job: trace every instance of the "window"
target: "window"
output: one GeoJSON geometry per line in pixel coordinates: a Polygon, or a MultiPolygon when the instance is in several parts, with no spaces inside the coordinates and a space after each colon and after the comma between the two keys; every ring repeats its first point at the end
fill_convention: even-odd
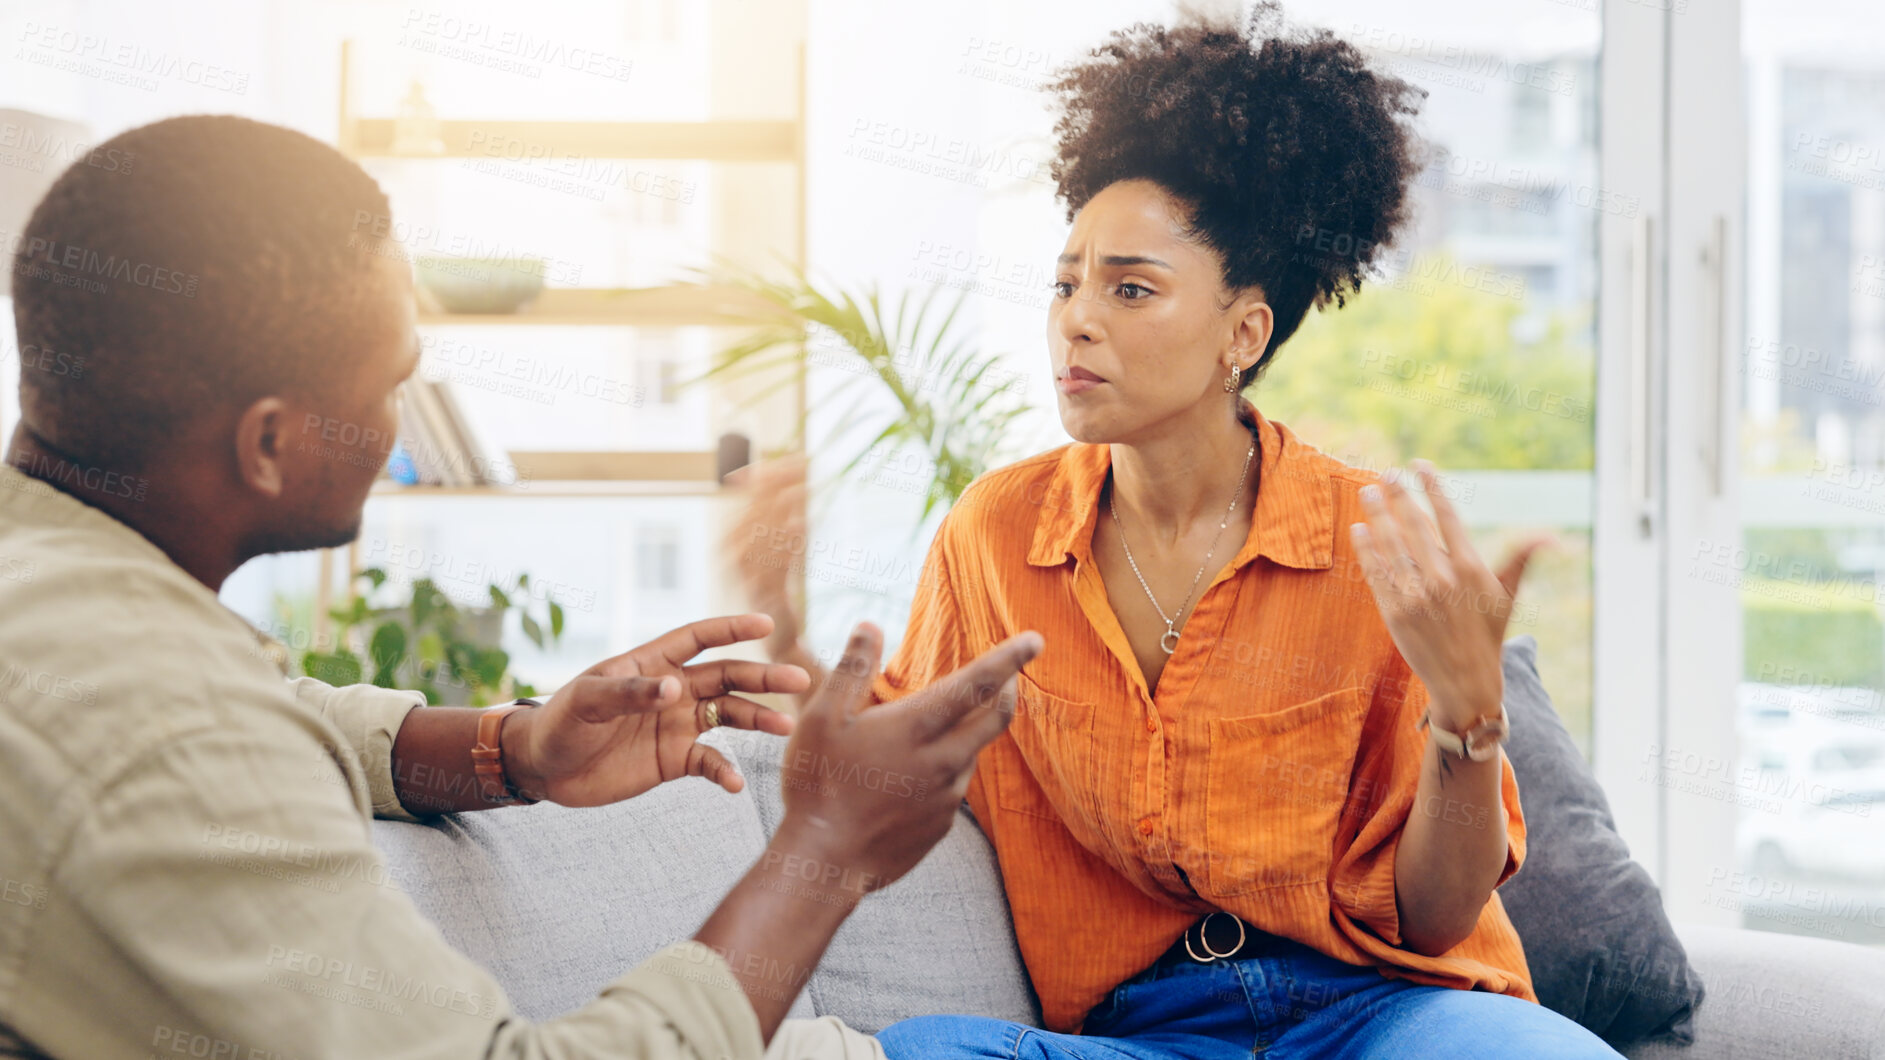
{"type": "Polygon", "coordinates": [[[644,524],[638,528],[636,539],[636,565],[637,587],[644,592],[674,592],[681,586],[679,529],[671,525],[661,524],[644,524]]]}
{"type": "Polygon", "coordinates": [[[1740,548],[1715,565],[1735,578],[1718,596],[1741,615],[1743,703],[1784,703],[1780,718],[1757,718],[1744,707],[1740,722],[1743,760],[1782,761],[1772,781],[1739,806],[1738,829],[1744,868],[1765,872],[1762,899],[1741,906],[1747,926],[1885,943],[1885,933],[1858,911],[1885,886],[1885,859],[1859,857],[1855,849],[1879,845],[1871,796],[1885,776],[1885,598],[1878,589],[1885,556],[1885,244],[1885,52],[1885,18],[1877,8],[1819,0],[1744,0],[1741,46],[1746,75],[1747,176],[1746,340],[1742,360],[1740,548]]]}

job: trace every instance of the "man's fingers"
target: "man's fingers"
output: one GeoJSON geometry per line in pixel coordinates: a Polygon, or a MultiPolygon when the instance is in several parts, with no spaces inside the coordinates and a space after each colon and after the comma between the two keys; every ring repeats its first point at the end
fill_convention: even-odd
{"type": "Polygon", "coordinates": [[[706,778],[730,793],[739,793],[744,787],[744,778],[731,763],[718,750],[696,742],[690,747],[686,763],[686,775],[706,778]]]}
{"type": "Polygon", "coordinates": [[[918,729],[923,738],[931,739],[954,727],[973,710],[989,711],[996,708],[1002,689],[1044,649],[1044,640],[1038,632],[1027,631],[1009,638],[922,692],[897,700],[898,709],[921,712],[918,729]]]}
{"type": "Polygon", "coordinates": [[[826,716],[840,720],[850,718],[868,703],[871,686],[880,666],[882,646],[882,633],[873,623],[863,622],[855,627],[837,664],[828,674],[818,693],[805,707],[804,714],[826,716]]]}
{"type": "Polygon", "coordinates": [[[571,681],[569,701],[572,716],[583,722],[602,723],[627,714],[657,711],[675,705],[679,700],[682,689],[681,681],[673,676],[654,678],[639,676],[616,677],[596,676],[582,676],[571,681]]]}
{"type": "Polygon", "coordinates": [[[689,690],[697,698],[703,699],[732,692],[796,694],[807,690],[811,683],[809,675],[799,666],[788,664],[770,664],[747,660],[722,660],[685,667],[684,672],[689,690]]]}
{"type": "Polygon", "coordinates": [[[773,630],[773,618],[763,613],[754,612],[713,618],[693,622],[666,633],[631,653],[638,656],[659,658],[674,667],[680,667],[704,650],[762,638],[773,630]]]}
{"type": "Polygon", "coordinates": [[[1008,727],[1015,715],[1016,679],[1010,678],[1000,689],[996,697],[986,709],[971,710],[954,726],[931,743],[932,752],[940,757],[954,771],[965,771],[971,767],[979,751],[1008,727]]]}
{"type": "Polygon", "coordinates": [[[777,735],[789,735],[793,730],[794,718],[740,696],[728,694],[699,700],[696,707],[697,725],[702,733],[713,727],[709,722],[717,720],[718,725],[729,728],[767,732],[777,735]],[[709,716],[710,704],[717,718],[709,716]]]}

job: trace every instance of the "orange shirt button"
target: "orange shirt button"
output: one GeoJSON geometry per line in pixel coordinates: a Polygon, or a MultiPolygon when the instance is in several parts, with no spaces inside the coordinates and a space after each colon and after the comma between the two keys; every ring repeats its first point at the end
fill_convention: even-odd
{"type": "Polygon", "coordinates": [[[1139,826],[1139,830],[1142,835],[1149,836],[1153,833],[1154,827],[1150,818],[1140,820],[1139,826]]]}
{"type": "Polygon", "coordinates": [[[1157,729],[1157,724],[1155,719],[1148,716],[1146,723],[1146,728],[1149,733],[1156,733],[1157,729]]]}

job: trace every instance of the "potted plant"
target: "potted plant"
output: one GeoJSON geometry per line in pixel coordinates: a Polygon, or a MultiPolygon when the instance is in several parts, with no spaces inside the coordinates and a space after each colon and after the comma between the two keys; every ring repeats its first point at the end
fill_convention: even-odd
{"type": "Polygon", "coordinates": [[[505,617],[517,609],[524,634],[540,649],[559,641],[566,623],[563,607],[546,594],[544,617],[532,613],[528,574],[520,573],[510,585],[488,584],[489,606],[460,607],[429,578],[415,579],[408,602],[394,606],[369,606],[367,596],[385,585],[389,577],[382,568],[368,568],[355,575],[355,584],[365,583],[365,591],[329,613],[336,624],[334,650],[306,652],[301,661],[302,672],[334,686],[367,682],[383,687],[413,689],[424,694],[429,704],[482,706],[536,693],[533,687],[509,672],[510,658],[500,645],[505,617]],[[355,629],[364,632],[364,658],[355,649],[355,629]]]}

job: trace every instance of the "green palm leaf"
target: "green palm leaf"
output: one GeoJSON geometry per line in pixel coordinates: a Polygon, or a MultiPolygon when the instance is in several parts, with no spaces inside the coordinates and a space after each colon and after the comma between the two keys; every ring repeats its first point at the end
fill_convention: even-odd
{"type": "Polygon", "coordinates": [[[813,350],[833,350],[856,365],[855,378],[839,382],[834,391],[844,393],[870,379],[896,403],[892,413],[862,411],[872,402],[866,391],[835,417],[834,435],[865,427],[872,440],[845,460],[840,475],[854,471],[880,445],[908,445],[925,453],[932,467],[923,509],[925,517],[938,505],[953,505],[971,481],[1011,452],[1015,424],[1031,411],[1020,388],[1011,383],[996,356],[979,351],[971,338],[958,332],[966,291],[944,300],[941,288],[901,292],[887,311],[885,297],[873,286],[856,291],[818,286],[797,269],[788,283],[724,265],[699,274],[699,283],[745,297],[736,301],[752,309],[732,314],[728,322],[752,329],[718,351],[711,367],[691,384],[733,374],[777,376],[781,383],[801,381],[809,367],[813,350]]]}

